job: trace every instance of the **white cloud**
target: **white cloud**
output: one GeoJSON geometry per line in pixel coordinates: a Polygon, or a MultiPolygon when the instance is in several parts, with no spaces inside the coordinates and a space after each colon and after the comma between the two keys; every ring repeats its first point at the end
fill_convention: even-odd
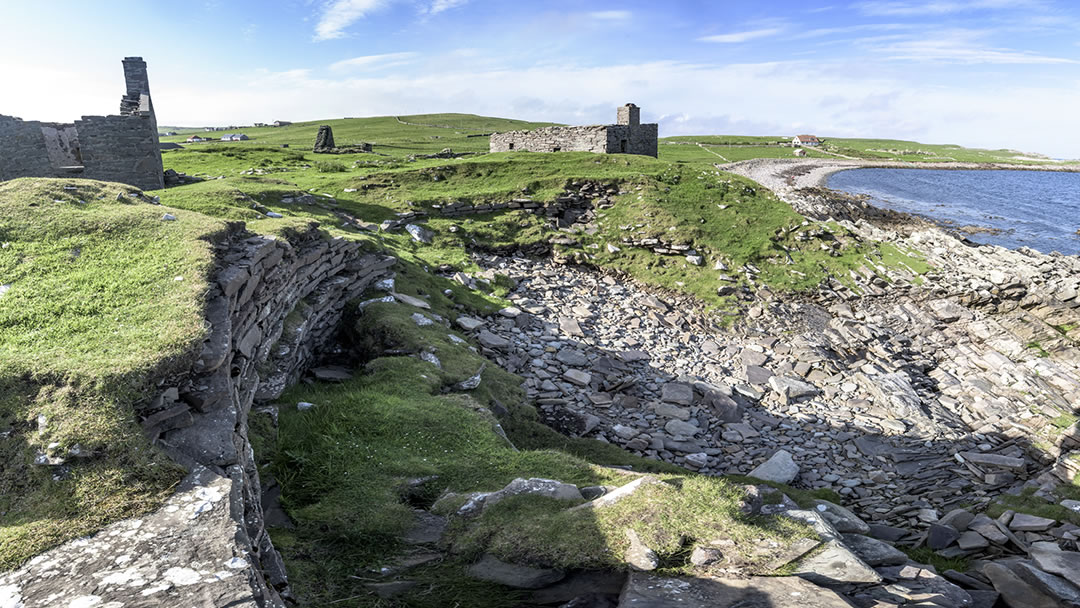
{"type": "Polygon", "coordinates": [[[907,36],[884,36],[860,39],[859,43],[891,60],[926,62],[934,63],[1019,65],[1024,64],[1073,64],[1080,63],[1075,59],[1044,55],[1033,52],[1000,47],[990,47],[979,42],[990,34],[985,30],[954,29],[923,32],[919,37],[907,36]]]}
{"type": "Polygon", "coordinates": [[[468,0],[433,0],[430,6],[427,10],[427,14],[434,15],[468,3],[468,0]]]}
{"type": "Polygon", "coordinates": [[[870,0],[854,3],[853,7],[865,14],[879,16],[930,16],[977,10],[996,9],[1013,9],[1039,6],[1043,4],[1040,0],[944,0],[910,1],[870,0]]]}
{"type": "Polygon", "coordinates": [[[338,61],[330,65],[330,69],[336,71],[342,71],[362,69],[379,69],[403,65],[409,63],[414,59],[420,55],[415,52],[399,52],[392,53],[362,56],[338,61]]]}
{"type": "Polygon", "coordinates": [[[388,0],[333,0],[325,6],[315,29],[315,40],[320,41],[344,37],[344,30],[358,20],[388,4],[388,0]]]}
{"type": "Polygon", "coordinates": [[[604,11],[597,11],[589,12],[588,16],[594,19],[606,21],[625,21],[630,19],[632,15],[631,11],[621,10],[606,10],[604,11]]]}
{"type": "Polygon", "coordinates": [[[755,39],[772,36],[780,33],[783,28],[763,28],[759,29],[723,34],[706,36],[698,38],[697,41],[716,43],[739,43],[755,39]]]}

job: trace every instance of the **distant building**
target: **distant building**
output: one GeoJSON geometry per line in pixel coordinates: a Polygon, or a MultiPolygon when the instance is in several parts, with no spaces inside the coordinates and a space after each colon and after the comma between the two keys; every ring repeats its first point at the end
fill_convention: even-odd
{"type": "Polygon", "coordinates": [[[798,146],[817,146],[821,144],[821,142],[815,135],[807,135],[798,135],[793,138],[793,145],[798,146]]]}
{"type": "Polygon", "coordinates": [[[186,143],[198,143],[207,141],[209,140],[198,135],[193,135],[186,139],[186,143]]]}
{"type": "Polygon", "coordinates": [[[582,151],[600,153],[622,153],[646,155],[656,157],[658,150],[658,127],[656,123],[640,124],[640,109],[631,102],[617,108],[617,124],[611,125],[556,127],[548,127],[525,131],[513,131],[501,133],[493,133],[490,137],[490,152],[519,151],[543,152],[582,151]]]}
{"type": "Polygon", "coordinates": [[[250,138],[244,134],[240,133],[233,133],[224,135],[219,139],[222,141],[242,141],[247,140],[250,138]]]}
{"type": "Polygon", "coordinates": [[[177,133],[173,131],[169,131],[162,133],[159,135],[164,136],[173,136],[177,135],[177,133]]]}
{"type": "Polygon", "coordinates": [[[272,126],[277,127],[287,126],[293,124],[293,123],[289,121],[277,120],[272,123],[272,126]]]}
{"type": "Polygon", "coordinates": [[[253,126],[256,127],[264,127],[268,126],[267,123],[255,122],[253,126]]]}

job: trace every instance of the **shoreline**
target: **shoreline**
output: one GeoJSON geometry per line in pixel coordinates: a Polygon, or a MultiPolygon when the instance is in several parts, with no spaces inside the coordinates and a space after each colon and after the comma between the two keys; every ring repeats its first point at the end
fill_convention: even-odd
{"type": "Polygon", "coordinates": [[[715,165],[718,169],[735,173],[751,178],[779,194],[780,189],[827,188],[826,181],[831,174],[846,170],[864,168],[921,169],[954,170],[1007,170],[1080,173],[1080,164],[1058,164],[1016,165],[1005,163],[871,161],[858,159],[792,159],[752,159],[730,163],[719,163],[715,165]]]}

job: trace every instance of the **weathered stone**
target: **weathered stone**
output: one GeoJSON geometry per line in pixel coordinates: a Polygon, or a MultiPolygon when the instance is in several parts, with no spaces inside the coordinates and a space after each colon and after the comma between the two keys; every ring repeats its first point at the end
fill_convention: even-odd
{"type": "Polygon", "coordinates": [[[407,224],[405,227],[406,232],[408,232],[414,241],[429,245],[432,241],[434,236],[431,231],[417,224],[407,224]]]}
{"type": "Polygon", "coordinates": [[[657,415],[669,418],[676,418],[682,420],[689,420],[691,413],[689,409],[677,406],[669,403],[659,402],[654,405],[653,409],[657,415]]]}
{"type": "Polygon", "coordinates": [[[698,545],[692,551],[690,559],[691,564],[700,567],[708,566],[720,562],[724,559],[723,553],[719,549],[711,547],[706,547],[698,545]]]}
{"type": "Polygon", "coordinates": [[[955,529],[950,526],[934,523],[929,526],[926,543],[929,548],[935,550],[941,550],[951,545],[960,538],[960,533],[955,529]]]}
{"type": "Polygon", "coordinates": [[[785,450],[780,450],[775,453],[766,461],[759,465],[749,473],[749,476],[759,479],[787,484],[791,483],[799,474],[799,467],[794,461],[790,453],[785,450]]]}
{"type": "Polygon", "coordinates": [[[1062,608],[1060,604],[1052,597],[1042,592],[1037,588],[1024,580],[1008,568],[998,563],[989,563],[983,568],[982,572],[991,582],[996,590],[1008,605],[1014,608],[1062,608]]]}
{"type": "Polygon", "coordinates": [[[829,523],[833,525],[838,532],[865,535],[870,534],[870,526],[851,511],[844,507],[828,501],[820,499],[815,499],[813,503],[815,507],[829,523]]]}
{"type": "Polygon", "coordinates": [[[486,321],[466,316],[461,316],[456,319],[457,325],[466,331],[472,331],[487,324],[486,321]]]}
{"type": "Polygon", "coordinates": [[[1073,581],[1080,572],[1080,553],[1072,551],[1050,550],[1040,547],[1033,547],[1030,552],[1031,558],[1038,567],[1047,572],[1063,576],[1073,581]]]}
{"type": "Polygon", "coordinates": [[[632,569],[640,571],[647,571],[654,570],[659,564],[659,559],[655,551],[646,546],[639,536],[633,529],[628,528],[623,531],[630,545],[625,552],[624,559],[632,569]]]}
{"type": "Polygon", "coordinates": [[[987,454],[975,452],[962,452],[960,455],[966,460],[978,465],[1002,468],[1021,472],[1025,470],[1026,463],[1024,459],[1004,456],[996,454],[987,454]]]}
{"type": "Polygon", "coordinates": [[[490,152],[524,151],[545,152],[575,151],[580,152],[641,154],[656,157],[658,148],[658,128],[656,123],[644,124],[639,123],[639,108],[633,104],[618,107],[617,124],[592,126],[564,126],[546,127],[525,131],[514,131],[494,133],[490,136],[490,152]]]}
{"type": "Polygon", "coordinates": [[[882,580],[880,575],[843,544],[835,540],[825,542],[824,549],[798,561],[795,565],[793,574],[800,576],[817,584],[826,585],[833,585],[843,583],[876,583],[882,580]]]}
{"type": "Polygon", "coordinates": [[[640,490],[642,487],[653,484],[662,483],[658,478],[651,476],[641,476],[628,483],[606,493],[586,503],[571,508],[570,510],[580,510],[605,507],[610,506],[631,495],[640,490]]]}
{"type": "Polygon", "coordinates": [[[868,565],[874,567],[878,566],[899,565],[907,562],[908,558],[906,554],[887,543],[859,534],[843,534],[843,543],[868,565]]]}
{"type": "Polygon", "coordinates": [[[1007,526],[1012,530],[1017,531],[1034,531],[1038,532],[1047,530],[1058,522],[1053,519],[1040,517],[1024,513],[1016,513],[1007,526]]]}
{"type": "Polygon", "coordinates": [[[507,349],[510,345],[509,340],[487,330],[482,330],[477,337],[477,341],[486,348],[501,350],[507,349]]]}
{"type": "Polygon", "coordinates": [[[768,385],[784,398],[794,401],[804,398],[818,395],[820,392],[816,387],[806,382],[790,376],[774,376],[768,378],[768,385]]]}
{"type": "Polygon", "coordinates": [[[563,378],[570,382],[579,386],[588,386],[592,380],[592,376],[590,373],[576,369],[568,369],[563,374],[563,378]]]}
{"type": "Polygon", "coordinates": [[[663,385],[662,389],[661,400],[668,403],[673,403],[679,405],[689,405],[693,403],[693,389],[689,384],[678,382],[670,382],[663,385]]]}
{"type": "Polygon", "coordinates": [[[392,296],[398,301],[408,305],[427,310],[431,308],[430,304],[426,301],[420,298],[396,292],[392,296]]]}
{"type": "Polygon", "coordinates": [[[564,577],[565,573],[559,570],[536,568],[512,564],[504,562],[489,554],[485,554],[479,561],[473,564],[466,569],[467,574],[474,578],[520,589],[538,589],[559,581],[564,577]]]}
{"type": "Polygon", "coordinates": [[[691,437],[700,432],[700,428],[688,422],[676,419],[674,419],[667,422],[664,427],[666,431],[672,435],[676,436],[691,437]]]}
{"type": "Polygon", "coordinates": [[[575,337],[584,337],[585,334],[577,320],[569,317],[560,317],[559,322],[560,329],[564,334],[575,337]]]}
{"type": "Polygon", "coordinates": [[[834,592],[797,577],[753,577],[741,579],[669,578],[642,573],[631,573],[620,597],[618,608],[668,608],[675,606],[682,608],[851,608],[851,604],[834,592]]]}
{"type": "Polygon", "coordinates": [[[961,534],[957,541],[959,548],[965,551],[973,551],[979,549],[985,548],[989,546],[989,541],[984,537],[978,533],[972,530],[967,530],[961,534]]]}
{"type": "Polygon", "coordinates": [[[582,351],[571,348],[563,348],[558,351],[555,356],[555,359],[566,365],[580,367],[588,364],[588,358],[582,351]]]}

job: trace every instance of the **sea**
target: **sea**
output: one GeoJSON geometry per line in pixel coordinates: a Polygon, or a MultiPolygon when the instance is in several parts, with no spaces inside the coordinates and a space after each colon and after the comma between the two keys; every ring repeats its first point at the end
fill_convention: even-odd
{"type": "Polygon", "coordinates": [[[992,230],[967,235],[971,241],[1011,248],[1028,247],[1046,253],[1056,251],[1069,255],[1080,255],[1080,173],[1013,170],[951,170],[866,168],[841,171],[828,177],[827,186],[833,189],[870,196],[875,206],[918,215],[955,227],[973,226],[992,230]]]}

